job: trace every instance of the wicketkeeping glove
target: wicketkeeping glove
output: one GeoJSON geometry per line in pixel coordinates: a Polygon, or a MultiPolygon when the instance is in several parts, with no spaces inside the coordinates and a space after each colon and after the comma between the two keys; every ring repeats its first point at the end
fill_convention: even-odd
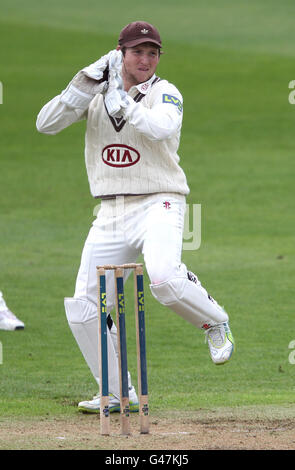
{"type": "Polygon", "coordinates": [[[82,70],[77,73],[77,75],[72,79],[71,85],[75,87],[79,90],[85,93],[93,96],[97,94],[102,93],[107,89],[107,82],[108,74],[106,70],[103,77],[99,80],[91,78],[85,74],[86,73],[82,70]]]}
{"type": "Polygon", "coordinates": [[[112,50],[107,54],[103,56],[98,60],[88,66],[83,68],[73,79],[72,84],[85,93],[94,94],[100,93],[104,91],[107,87],[106,81],[108,80],[108,72],[110,59],[113,63],[115,54],[115,57],[118,51],[112,50]],[[105,84],[102,86],[100,85],[105,84]]]}
{"type": "Polygon", "coordinates": [[[109,114],[114,117],[119,117],[124,109],[130,104],[127,98],[127,94],[123,87],[123,82],[121,74],[122,64],[122,51],[112,51],[109,57],[109,71],[108,86],[107,90],[105,94],[105,105],[109,114]]]}
{"type": "Polygon", "coordinates": [[[113,53],[118,51],[110,51],[109,53],[101,57],[100,59],[79,71],[75,76],[61,95],[61,102],[62,102],[70,107],[84,108],[86,109],[96,94],[103,93],[105,92],[108,86],[108,73],[109,59],[113,53]]]}

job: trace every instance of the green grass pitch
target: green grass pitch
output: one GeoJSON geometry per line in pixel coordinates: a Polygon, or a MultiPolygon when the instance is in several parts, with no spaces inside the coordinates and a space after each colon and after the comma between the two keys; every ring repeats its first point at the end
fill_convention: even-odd
{"type": "MultiPolygon", "coordinates": [[[[77,402],[90,397],[98,391],[68,327],[63,306],[63,297],[72,296],[82,248],[92,221],[95,202],[90,196],[84,163],[84,122],[76,124],[54,137],[38,134],[35,124],[37,114],[43,105],[62,90],[78,70],[115,47],[118,33],[125,24],[136,19],[145,19],[155,24],[162,34],[164,52],[157,75],[172,81],[184,96],[184,120],[180,150],[181,164],[186,173],[191,190],[187,203],[202,205],[202,242],[198,251],[184,251],[183,260],[199,277],[204,286],[228,311],[237,349],[231,362],[219,368],[211,362],[202,332],[196,330],[153,300],[145,278],[149,388],[151,410],[194,410],[204,408],[295,404],[295,366],[289,362],[289,343],[295,339],[294,326],[294,136],[295,106],[288,102],[289,82],[295,79],[294,56],[294,2],[290,0],[274,1],[161,1],[151,0],[146,6],[131,0],[126,10],[121,2],[86,2],[55,0],[45,4],[34,0],[24,2],[3,0],[1,4],[0,31],[0,80],[3,86],[3,102],[0,106],[0,251],[0,286],[10,307],[26,325],[25,331],[13,332],[0,331],[4,362],[0,366],[0,413],[2,417],[67,416],[77,414],[77,402]]],[[[131,307],[127,325],[129,365],[133,379],[136,384],[136,367],[132,286],[129,282],[126,295],[131,307]]]]}

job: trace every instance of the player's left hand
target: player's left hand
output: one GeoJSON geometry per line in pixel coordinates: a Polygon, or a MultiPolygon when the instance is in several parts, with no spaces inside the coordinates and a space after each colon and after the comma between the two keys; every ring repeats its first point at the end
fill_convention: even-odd
{"type": "Polygon", "coordinates": [[[121,74],[123,56],[121,50],[115,50],[117,51],[112,51],[109,57],[109,65],[108,67],[109,71],[108,86],[107,90],[105,94],[105,104],[108,112],[111,116],[115,117],[121,115],[123,109],[128,106],[129,102],[127,98],[127,94],[123,87],[123,82],[121,74]]]}

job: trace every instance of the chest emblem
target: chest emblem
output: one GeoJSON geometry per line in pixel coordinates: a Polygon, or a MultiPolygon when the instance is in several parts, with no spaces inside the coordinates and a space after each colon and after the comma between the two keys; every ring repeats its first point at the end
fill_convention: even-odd
{"type": "Polygon", "coordinates": [[[135,149],[129,146],[121,144],[112,144],[105,147],[102,151],[102,159],[105,164],[114,167],[128,167],[136,164],[140,159],[140,153],[135,149]]]}

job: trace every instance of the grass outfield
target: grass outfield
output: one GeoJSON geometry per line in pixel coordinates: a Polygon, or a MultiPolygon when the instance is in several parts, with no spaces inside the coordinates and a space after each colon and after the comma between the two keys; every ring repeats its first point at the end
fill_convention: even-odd
{"type": "MultiPolygon", "coordinates": [[[[184,119],[180,156],[191,190],[188,203],[202,203],[202,242],[200,250],[183,252],[183,260],[191,270],[195,271],[206,288],[229,312],[237,350],[231,362],[223,367],[215,367],[209,358],[203,334],[157,303],[149,292],[146,278],[148,372],[151,412],[208,408],[295,404],[295,366],[288,361],[290,341],[295,339],[293,282],[294,276],[294,127],[295,107],[288,103],[288,83],[295,79],[293,27],[294,3],[288,0],[268,2],[268,9],[263,1],[241,2],[233,1],[221,2],[150,2],[145,8],[131,1],[129,12],[134,7],[133,17],[120,6],[115,18],[110,16],[110,7],[89,0],[87,9],[77,1],[62,1],[45,4],[31,0],[13,3],[4,0],[1,7],[0,34],[2,46],[0,80],[3,84],[3,102],[0,106],[1,127],[0,208],[0,286],[10,307],[26,325],[25,331],[0,332],[4,361],[0,368],[0,416],[7,418],[73,416],[77,413],[76,402],[90,397],[98,391],[69,330],[64,313],[63,298],[72,295],[82,247],[93,217],[95,202],[90,196],[83,157],[85,123],[76,124],[54,137],[38,134],[35,128],[36,116],[42,106],[65,87],[76,71],[114,47],[118,32],[126,23],[138,18],[154,22],[162,33],[166,49],[157,73],[176,84],[184,95],[184,119]]],[[[134,324],[133,314],[128,317],[129,368],[136,383],[134,324]]],[[[131,282],[126,291],[131,304],[131,282]]]]}

